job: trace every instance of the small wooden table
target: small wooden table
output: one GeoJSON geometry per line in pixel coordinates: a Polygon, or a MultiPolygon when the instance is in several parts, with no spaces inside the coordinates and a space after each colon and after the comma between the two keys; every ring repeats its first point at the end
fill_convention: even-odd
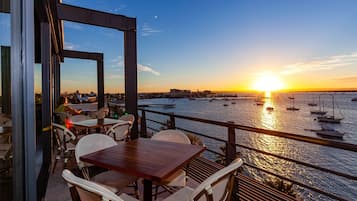
{"type": "Polygon", "coordinates": [[[130,175],[143,178],[144,180],[144,201],[152,201],[152,182],[160,182],[182,167],[203,152],[205,148],[200,146],[187,144],[183,144],[145,139],[138,139],[127,142],[122,142],[115,146],[83,156],[79,159],[81,160],[98,166],[117,171],[130,175]]]}
{"type": "Polygon", "coordinates": [[[126,124],[130,124],[130,122],[121,120],[108,118],[103,118],[105,119],[92,119],[75,122],[71,123],[73,124],[73,126],[85,128],[89,129],[94,128],[96,128],[97,130],[97,132],[99,132],[98,129],[100,130],[100,128],[105,127],[103,126],[108,126],[116,124],[121,123],[124,125],[126,124]]]}

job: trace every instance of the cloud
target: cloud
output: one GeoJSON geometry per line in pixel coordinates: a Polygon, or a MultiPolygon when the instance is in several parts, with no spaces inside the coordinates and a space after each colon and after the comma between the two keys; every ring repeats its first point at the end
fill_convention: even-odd
{"type": "Polygon", "coordinates": [[[111,79],[117,79],[122,78],[122,76],[118,74],[112,74],[108,75],[108,78],[111,79]]]}
{"type": "Polygon", "coordinates": [[[139,72],[149,72],[155,75],[159,76],[160,74],[159,72],[152,69],[151,67],[140,64],[137,65],[138,71],[139,72]]]}
{"type": "Polygon", "coordinates": [[[343,77],[332,79],[335,80],[347,82],[357,82],[357,76],[345,76],[347,77],[343,77]]]}
{"type": "Polygon", "coordinates": [[[107,10],[112,13],[114,12],[118,12],[128,7],[126,6],[128,5],[123,4],[121,5],[120,5],[117,7],[113,9],[107,10]]]}
{"type": "Polygon", "coordinates": [[[81,25],[77,23],[69,22],[65,21],[67,22],[64,22],[64,27],[67,28],[73,29],[76,30],[83,30],[83,26],[81,26],[81,25]]]}
{"type": "Polygon", "coordinates": [[[156,15],[155,14],[154,19],[158,19],[160,17],[156,15]]]}
{"type": "Polygon", "coordinates": [[[314,60],[287,65],[283,67],[284,69],[279,73],[287,75],[310,71],[331,70],[338,67],[344,67],[353,64],[357,63],[357,52],[354,52],[350,54],[341,55],[337,55],[328,57],[320,58],[314,60]]]}
{"type": "Polygon", "coordinates": [[[157,29],[152,28],[149,24],[146,23],[142,26],[141,31],[141,35],[144,36],[149,36],[156,33],[160,33],[162,31],[157,29]]]}
{"type": "Polygon", "coordinates": [[[79,46],[69,42],[64,42],[64,49],[69,50],[74,50],[74,49],[79,47],[79,46]]]}
{"type": "Polygon", "coordinates": [[[76,80],[65,79],[65,80],[60,81],[64,84],[71,85],[76,85],[80,84],[80,81],[76,80]]]}
{"type": "Polygon", "coordinates": [[[121,56],[117,56],[117,57],[111,60],[111,66],[112,68],[123,67],[124,63],[123,57],[121,56]]]}

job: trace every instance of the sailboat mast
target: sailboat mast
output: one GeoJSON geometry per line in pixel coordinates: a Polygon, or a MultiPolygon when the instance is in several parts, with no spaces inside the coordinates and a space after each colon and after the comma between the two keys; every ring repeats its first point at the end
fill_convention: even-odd
{"type": "Polygon", "coordinates": [[[334,115],[334,96],[332,94],[332,98],[333,110],[333,117],[334,115]]]}

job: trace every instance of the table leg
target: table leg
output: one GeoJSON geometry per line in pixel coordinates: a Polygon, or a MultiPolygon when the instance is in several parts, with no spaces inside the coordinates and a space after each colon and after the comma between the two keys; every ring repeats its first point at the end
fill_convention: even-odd
{"type": "Polygon", "coordinates": [[[153,181],[149,180],[144,179],[143,183],[144,187],[143,200],[146,201],[152,201],[152,182],[153,181]]]}

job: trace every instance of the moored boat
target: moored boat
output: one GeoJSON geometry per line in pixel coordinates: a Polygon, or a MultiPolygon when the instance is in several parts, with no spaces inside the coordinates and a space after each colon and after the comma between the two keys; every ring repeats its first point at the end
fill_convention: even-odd
{"type": "Polygon", "coordinates": [[[270,107],[266,107],[266,110],[270,112],[275,110],[273,109],[275,108],[268,106],[270,107]]]}
{"type": "Polygon", "coordinates": [[[343,138],[344,134],[344,133],[338,131],[332,128],[327,126],[328,125],[322,125],[322,129],[320,130],[315,130],[315,132],[318,136],[319,135],[323,137],[334,138],[343,138]]]}

